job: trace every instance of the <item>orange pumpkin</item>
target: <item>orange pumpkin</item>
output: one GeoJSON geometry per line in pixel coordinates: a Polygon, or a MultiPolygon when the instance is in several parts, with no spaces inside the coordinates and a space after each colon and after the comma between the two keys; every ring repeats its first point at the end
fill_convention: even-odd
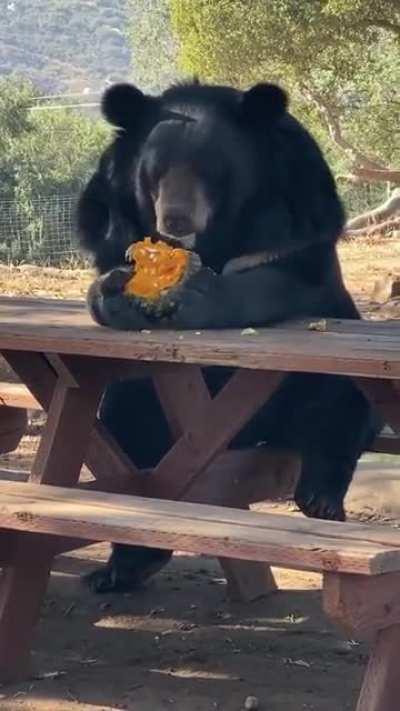
{"type": "Polygon", "coordinates": [[[128,248],[126,255],[127,260],[133,263],[134,267],[133,275],[125,285],[124,292],[126,296],[139,300],[142,307],[149,311],[158,315],[162,315],[174,307],[179,293],[179,289],[186,280],[190,276],[202,266],[199,256],[184,249],[171,246],[162,241],[153,242],[151,238],[147,237],[142,241],[134,243],[128,248]]]}

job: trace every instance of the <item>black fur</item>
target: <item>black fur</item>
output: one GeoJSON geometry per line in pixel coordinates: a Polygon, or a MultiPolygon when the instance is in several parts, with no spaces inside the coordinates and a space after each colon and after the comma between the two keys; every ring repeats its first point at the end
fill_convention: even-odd
{"type": "MultiPolygon", "coordinates": [[[[187,329],[261,326],[297,317],[360,318],[354,303],[344,287],[336,254],[336,243],[344,225],[344,215],[330,170],[313,138],[287,111],[287,97],[281,89],[265,83],[243,93],[232,88],[189,84],[172,87],[158,98],[147,97],[134,88],[116,87],[109,90],[102,103],[105,116],[120,129],[82,196],[78,210],[82,245],[93,254],[101,276],[90,289],[89,304],[94,318],[104,325],[120,329],[167,328],[187,329]],[[196,235],[196,247],[205,267],[185,285],[178,308],[166,321],[153,323],[120,294],[125,272],[112,270],[122,266],[128,244],[155,232],[154,196],[159,178],[176,162],[189,163],[206,193],[211,215],[204,230],[196,235]],[[245,271],[222,274],[228,261],[260,252],[270,254],[272,259],[245,271]]],[[[366,399],[350,380],[337,376],[293,374],[287,377],[282,386],[232,443],[234,447],[253,446],[260,441],[297,450],[302,456],[302,474],[295,497],[305,515],[338,520],[345,519],[343,503],[357,461],[378,429],[366,399]]],[[[115,384],[105,394],[100,417],[130,457],[141,467],[152,467],[171,446],[171,435],[150,381],[115,384]]],[[[128,588],[167,561],[169,553],[116,546],[106,569],[90,577],[95,590],[128,588]]],[[[215,393],[229,376],[228,370],[209,369],[204,372],[210,389],[215,393]]]]}

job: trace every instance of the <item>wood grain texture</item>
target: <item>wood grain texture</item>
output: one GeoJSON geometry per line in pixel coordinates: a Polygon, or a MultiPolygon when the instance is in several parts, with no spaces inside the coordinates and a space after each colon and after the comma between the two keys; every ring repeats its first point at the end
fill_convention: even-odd
{"type": "Polygon", "coordinates": [[[154,470],[153,479],[161,494],[167,498],[182,498],[195,480],[221,451],[230,443],[233,438],[266,401],[278,386],[282,379],[282,374],[239,370],[230,379],[220,392],[208,403],[203,403],[201,420],[193,420],[192,425],[188,424],[182,435],[154,470]]]}
{"type": "Polygon", "coordinates": [[[226,594],[228,599],[233,602],[250,602],[272,594],[278,590],[277,584],[269,565],[265,563],[261,563],[257,561],[250,561],[236,560],[220,557],[219,561],[225,576],[227,584],[227,589],[226,594]]]}
{"type": "Polygon", "coordinates": [[[185,430],[201,425],[207,415],[211,399],[210,395],[202,374],[201,368],[195,365],[176,366],[174,370],[155,374],[153,380],[162,407],[174,439],[179,439],[183,434],[185,430]]]}
{"type": "MultiPolygon", "coordinates": [[[[104,486],[105,490],[111,487],[118,490],[134,489],[136,493],[142,493],[143,478],[134,465],[122,452],[113,438],[105,433],[104,426],[97,420],[94,424],[88,444],[85,461],[88,467],[104,486]]],[[[45,411],[49,409],[53,391],[57,380],[57,376],[44,356],[40,353],[26,353],[22,351],[3,351],[4,356],[15,372],[29,389],[45,411]]],[[[79,363],[81,359],[76,359],[75,364],[79,363]]]]}
{"type": "Polygon", "coordinates": [[[28,422],[27,411],[24,409],[11,407],[7,406],[7,407],[0,406],[0,453],[6,453],[14,451],[18,446],[22,438],[26,433],[28,426],[28,422]]]}
{"type": "Polygon", "coordinates": [[[86,389],[65,386],[62,381],[58,381],[55,386],[49,408],[46,422],[33,465],[30,479],[35,482],[58,484],[62,486],[73,485],[78,482],[90,435],[96,416],[102,390],[90,388],[86,389]]]}
{"type": "Polygon", "coordinates": [[[356,639],[363,638],[370,639],[373,634],[392,625],[400,623],[400,572],[370,577],[355,575],[344,575],[329,573],[324,574],[323,596],[324,612],[351,637],[356,639]]]}
{"type": "Polygon", "coordinates": [[[365,395],[381,414],[386,422],[396,433],[400,433],[400,393],[397,381],[383,380],[378,380],[366,378],[360,378],[355,381],[365,395]]]}
{"type": "Polygon", "coordinates": [[[13,543],[13,554],[12,561],[3,568],[2,583],[0,590],[0,679],[2,683],[19,681],[26,678],[29,674],[31,661],[30,650],[34,627],[39,616],[41,604],[45,593],[50,572],[52,557],[50,550],[43,541],[26,536],[18,536],[13,543]]]}
{"type": "MultiPolygon", "coordinates": [[[[0,406],[37,410],[42,409],[40,404],[37,400],[23,383],[16,383],[0,382],[0,406]]],[[[396,454],[400,454],[400,437],[396,434],[384,432],[376,438],[369,451],[380,453],[396,454]]],[[[111,369],[111,373],[107,371],[107,380],[111,380],[121,376],[122,369],[121,364],[127,361],[114,361],[116,367],[111,369]]],[[[126,370],[127,377],[138,376],[144,375],[145,369],[139,368],[139,370],[133,367],[126,370]]],[[[108,363],[108,360],[103,361],[106,367],[108,363]]],[[[160,366],[166,366],[169,364],[160,364],[160,366]]],[[[147,368],[146,373],[151,375],[147,368]]],[[[153,364],[149,364],[150,368],[153,364]]]]}
{"type": "Polygon", "coordinates": [[[399,658],[400,654],[400,625],[395,625],[379,632],[373,647],[356,711],[399,711],[400,690],[399,658]]]}
{"type": "MultiPolygon", "coordinates": [[[[173,436],[177,439],[187,432],[193,441],[193,431],[202,427],[209,417],[210,412],[214,405],[200,368],[196,366],[187,366],[183,372],[178,370],[175,376],[160,374],[154,377],[154,383],[173,436]]],[[[269,565],[255,561],[248,561],[220,558],[219,561],[227,581],[227,595],[229,599],[244,602],[254,600],[269,594],[277,589],[273,574],[269,565]]],[[[194,475],[190,484],[183,485],[183,493],[177,497],[187,501],[197,501],[207,503],[216,503],[217,501],[224,506],[233,505],[247,509],[250,502],[249,496],[239,495],[239,487],[232,482],[230,486],[217,470],[211,478],[205,470],[200,477],[194,475]]],[[[232,465],[236,464],[237,479],[241,478],[241,483],[246,482],[242,475],[245,471],[244,462],[242,457],[242,467],[239,467],[239,456],[231,457],[232,465]]],[[[264,469],[264,481],[269,483],[269,471],[264,469]]],[[[253,471],[246,470],[250,482],[253,478],[253,471]]],[[[158,483],[152,479],[153,486],[158,483]]],[[[224,426],[223,419],[219,425],[224,426]]]]}
{"type": "Polygon", "coordinates": [[[308,329],[310,321],[260,330],[256,335],[241,335],[240,331],[203,332],[199,335],[193,332],[184,333],[156,331],[149,334],[128,332],[119,332],[100,327],[93,323],[82,302],[1,297],[0,302],[0,350],[6,349],[97,356],[108,358],[122,358],[135,361],[186,362],[201,365],[221,365],[270,370],[338,373],[366,377],[400,378],[400,323],[396,321],[384,322],[368,322],[328,320],[326,332],[315,332],[308,329]]]}
{"type": "Polygon", "coordinates": [[[400,534],[389,531],[389,542],[385,541],[385,531],[378,526],[364,526],[351,524],[336,524],[320,521],[307,521],[307,526],[302,532],[298,525],[302,520],[287,516],[278,516],[182,502],[160,501],[34,484],[0,482],[0,523],[3,528],[102,541],[107,540],[121,543],[154,546],[167,549],[177,549],[223,557],[270,562],[277,566],[322,571],[374,575],[400,571],[400,534]]]}
{"type": "Polygon", "coordinates": [[[38,410],[42,409],[40,404],[25,385],[22,383],[12,383],[0,382],[0,407],[11,407],[32,410],[38,410]]]}
{"type": "MultiPolygon", "coordinates": [[[[159,398],[167,418],[173,436],[177,439],[187,430],[192,431],[202,427],[212,407],[210,394],[199,366],[188,366],[184,368],[177,366],[175,376],[171,373],[155,375],[154,381],[159,398]]],[[[234,601],[251,601],[274,592],[277,588],[270,566],[264,563],[221,558],[219,560],[227,581],[227,597],[234,601]]],[[[201,477],[195,477],[180,497],[189,502],[194,500],[206,503],[216,503],[215,498],[223,505],[232,504],[233,493],[239,493],[232,481],[230,487],[226,479],[216,472],[211,482],[205,471],[201,477]],[[195,486],[200,483],[201,488],[197,487],[197,495],[195,486]]],[[[245,496],[236,499],[236,506],[247,509],[250,500],[245,496]]],[[[268,483],[269,473],[267,468],[264,472],[264,478],[268,483]]],[[[236,470],[238,479],[243,472],[237,466],[236,470]]],[[[247,471],[251,482],[253,472],[247,471]]]]}
{"type": "MultiPolygon", "coordinates": [[[[13,554],[4,569],[0,601],[0,678],[8,681],[26,676],[30,662],[30,649],[34,626],[39,616],[40,608],[46,588],[54,553],[51,539],[39,540],[36,536],[15,536],[13,554]]],[[[77,484],[102,391],[92,380],[85,388],[78,387],[60,358],[60,371],[52,391],[46,423],[32,469],[30,480],[51,484],[59,483],[68,486],[77,484]]],[[[28,371],[30,364],[30,354],[23,354],[28,371]]],[[[23,357],[19,361],[23,366],[23,357]]]]}

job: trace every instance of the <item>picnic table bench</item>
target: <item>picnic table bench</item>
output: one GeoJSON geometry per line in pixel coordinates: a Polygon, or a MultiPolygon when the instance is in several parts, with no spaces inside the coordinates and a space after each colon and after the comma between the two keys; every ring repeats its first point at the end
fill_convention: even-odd
{"type": "MultiPolygon", "coordinates": [[[[352,636],[373,638],[372,653],[357,708],[361,711],[398,711],[400,680],[397,667],[400,644],[400,532],[386,527],[349,523],[335,523],[247,511],[250,503],[291,493],[297,480],[298,462],[286,452],[273,453],[263,449],[239,452],[225,450],[235,435],[269,397],[288,371],[341,374],[351,376],[379,409],[393,430],[399,433],[400,322],[356,322],[328,321],[325,332],[310,331],[307,324],[292,324],[245,335],[239,332],[199,333],[126,333],[103,329],[92,323],[81,302],[0,298],[0,351],[32,396],[30,402],[47,411],[47,419],[28,482],[0,480],[0,562],[4,569],[0,597],[0,677],[10,681],[28,674],[31,641],[54,556],[95,541],[109,541],[212,554],[220,558],[231,587],[248,598],[275,588],[269,565],[320,571],[323,575],[323,600],[326,613],[352,636]],[[137,377],[152,376],[175,441],[169,452],[146,477],[128,460],[95,416],[105,386],[117,378],[137,377]],[[203,380],[200,365],[234,366],[236,372],[218,395],[212,400],[203,380]],[[78,483],[83,462],[89,467],[95,481],[78,483]]],[[[29,400],[13,400],[9,390],[3,401],[4,410],[24,408],[29,400]]]]}

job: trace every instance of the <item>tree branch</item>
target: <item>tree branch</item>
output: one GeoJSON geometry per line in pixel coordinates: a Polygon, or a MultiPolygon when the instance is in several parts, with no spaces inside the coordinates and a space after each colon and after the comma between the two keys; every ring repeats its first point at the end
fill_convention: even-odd
{"type": "Polygon", "coordinates": [[[384,222],[367,227],[363,227],[358,229],[350,229],[346,228],[342,235],[344,239],[347,239],[357,237],[370,237],[374,236],[387,234],[392,232],[400,228],[400,217],[392,218],[384,222]]]}
{"type": "Polygon", "coordinates": [[[329,133],[333,141],[343,150],[348,154],[354,164],[366,169],[377,170],[386,170],[387,168],[375,157],[369,156],[361,152],[346,139],[343,134],[340,122],[340,117],[338,109],[330,104],[321,94],[303,84],[301,89],[306,98],[313,102],[324,119],[326,125],[329,133]]]}
{"type": "Polygon", "coordinates": [[[376,225],[377,223],[386,221],[400,213],[400,189],[396,189],[386,202],[374,209],[366,212],[348,221],[346,226],[346,230],[351,229],[356,229],[364,227],[368,227],[372,225],[376,225]]]}
{"type": "Polygon", "coordinates": [[[353,172],[348,174],[340,174],[335,176],[336,180],[348,182],[355,184],[362,184],[375,182],[376,183],[383,182],[387,183],[400,184],[400,171],[393,169],[378,170],[366,169],[354,167],[353,172]]]}
{"type": "Polygon", "coordinates": [[[396,37],[400,38],[400,25],[381,18],[368,18],[368,16],[364,22],[360,23],[360,27],[375,27],[379,29],[383,29],[396,35],[396,37]]]}

